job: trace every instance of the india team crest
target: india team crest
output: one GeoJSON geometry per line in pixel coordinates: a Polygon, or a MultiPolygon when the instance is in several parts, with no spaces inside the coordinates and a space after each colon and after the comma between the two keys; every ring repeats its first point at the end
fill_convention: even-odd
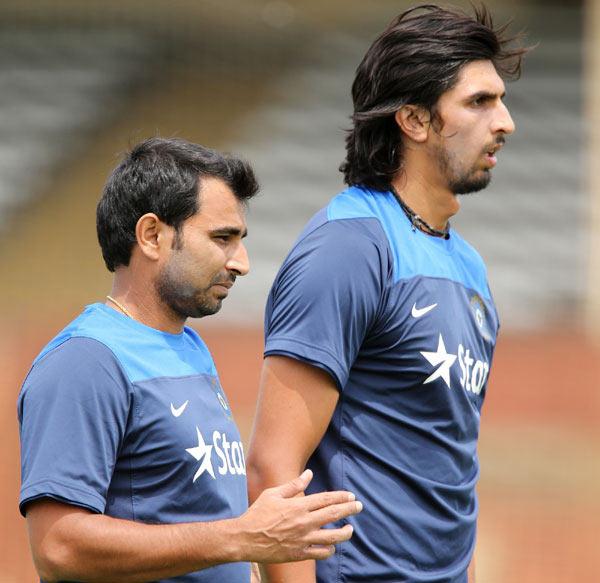
{"type": "Polygon", "coordinates": [[[476,323],[479,330],[484,339],[491,341],[491,335],[487,323],[487,312],[484,301],[482,299],[479,294],[475,293],[470,299],[470,307],[476,323]]]}
{"type": "Polygon", "coordinates": [[[231,420],[232,418],[232,413],[222,388],[217,377],[211,377],[209,383],[215,395],[221,406],[226,417],[231,420]]]}

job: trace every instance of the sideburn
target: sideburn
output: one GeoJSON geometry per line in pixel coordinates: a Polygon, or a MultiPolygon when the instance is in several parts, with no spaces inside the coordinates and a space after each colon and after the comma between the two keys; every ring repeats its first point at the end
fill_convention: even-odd
{"type": "Polygon", "coordinates": [[[183,237],[181,225],[179,225],[175,227],[175,234],[172,243],[171,249],[175,250],[179,250],[183,249],[184,244],[183,241],[183,237]]]}

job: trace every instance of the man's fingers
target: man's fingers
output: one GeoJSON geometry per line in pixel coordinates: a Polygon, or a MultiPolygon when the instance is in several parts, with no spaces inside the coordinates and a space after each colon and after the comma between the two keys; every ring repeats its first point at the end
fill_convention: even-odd
{"type": "Polygon", "coordinates": [[[306,560],[310,559],[317,560],[321,560],[326,559],[332,556],[335,552],[335,547],[332,545],[328,546],[313,546],[305,548],[305,553],[301,560],[306,560]]]}
{"type": "Polygon", "coordinates": [[[344,527],[337,529],[321,529],[310,534],[306,540],[311,544],[304,549],[305,555],[304,559],[311,559],[320,560],[328,558],[335,553],[335,544],[341,543],[350,539],[353,533],[353,527],[347,523],[344,527]]]}
{"type": "Polygon", "coordinates": [[[303,492],[310,482],[313,476],[312,471],[307,469],[300,476],[273,489],[277,493],[284,498],[291,498],[303,492]]]}
{"type": "Polygon", "coordinates": [[[309,495],[305,497],[303,501],[309,511],[313,511],[336,504],[354,501],[355,497],[353,493],[345,491],[329,491],[309,495]]]}
{"type": "Polygon", "coordinates": [[[310,517],[310,521],[317,529],[327,524],[335,522],[352,515],[357,514],[362,511],[363,506],[361,502],[355,501],[328,506],[311,512],[310,517]]]}
{"type": "Polygon", "coordinates": [[[329,546],[349,540],[353,533],[353,528],[350,524],[346,524],[344,527],[337,529],[322,529],[318,530],[306,537],[307,542],[311,545],[329,546]]]}

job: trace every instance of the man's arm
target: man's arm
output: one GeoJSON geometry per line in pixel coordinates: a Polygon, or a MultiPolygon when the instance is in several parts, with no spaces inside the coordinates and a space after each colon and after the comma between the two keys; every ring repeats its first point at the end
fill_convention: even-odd
{"type": "Polygon", "coordinates": [[[49,582],[68,580],[87,582],[135,583],[172,577],[223,563],[241,561],[276,562],[326,558],[334,553],[334,544],[349,539],[352,533],[350,525],[340,529],[320,529],[323,525],[360,511],[361,506],[349,492],[331,492],[300,497],[313,475],[308,471],[279,487],[266,490],[242,517],[227,520],[165,525],[149,525],[93,513],[84,509],[45,498],[27,505],[27,522],[34,561],[42,579],[49,582]]]}
{"type": "MultiPolygon", "coordinates": [[[[262,373],[257,413],[247,461],[247,470],[250,499],[255,500],[264,489],[286,481],[301,472],[310,456],[323,436],[331,418],[339,397],[339,392],[331,376],[317,367],[284,356],[270,356],[265,359],[262,373]]],[[[315,566],[313,560],[300,563],[279,565],[269,565],[265,567],[269,583],[306,583],[315,581],[315,566]]]]}

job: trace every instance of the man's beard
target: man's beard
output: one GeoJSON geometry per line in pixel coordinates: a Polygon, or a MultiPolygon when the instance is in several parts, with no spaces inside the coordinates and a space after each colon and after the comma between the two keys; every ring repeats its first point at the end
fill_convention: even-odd
{"type": "Polygon", "coordinates": [[[160,300],[176,314],[184,319],[189,317],[198,318],[215,314],[220,310],[222,303],[222,299],[215,298],[210,296],[211,286],[218,281],[222,281],[224,278],[216,279],[206,289],[199,289],[189,282],[180,281],[170,267],[171,264],[167,264],[161,271],[155,281],[155,287],[160,300]]]}
{"type": "Polygon", "coordinates": [[[481,190],[488,186],[491,180],[491,173],[489,169],[465,171],[457,171],[458,164],[452,162],[456,162],[456,156],[439,146],[436,153],[437,161],[439,166],[440,172],[446,176],[448,181],[448,188],[453,194],[458,195],[473,193],[481,190]]]}

